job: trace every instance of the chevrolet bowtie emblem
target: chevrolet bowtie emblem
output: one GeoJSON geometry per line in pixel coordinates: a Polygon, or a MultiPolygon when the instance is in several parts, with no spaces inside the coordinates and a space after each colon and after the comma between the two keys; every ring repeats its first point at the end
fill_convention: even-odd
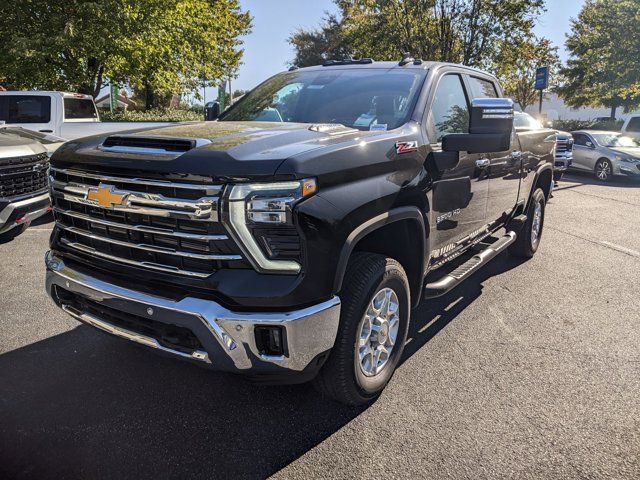
{"type": "Polygon", "coordinates": [[[126,195],[114,193],[113,190],[114,187],[110,186],[104,187],[100,186],[95,190],[90,190],[87,194],[87,199],[92,201],[96,201],[100,206],[107,208],[111,208],[116,205],[123,205],[126,195]]]}

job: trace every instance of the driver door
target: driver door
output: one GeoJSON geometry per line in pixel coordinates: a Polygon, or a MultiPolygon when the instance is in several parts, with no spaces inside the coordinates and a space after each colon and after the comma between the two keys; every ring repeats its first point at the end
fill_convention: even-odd
{"type": "MultiPolygon", "coordinates": [[[[446,253],[452,252],[457,249],[456,243],[469,237],[477,235],[478,230],[486,225],[486,211],[489,185],[486,166],[482,155],[460,152],[459,162],[455,168],[439,172],[433,183],[430,218],[430,227],[431,249],[446,253]]],[[[457,73],[446,73],[438,81],[430,106],[428,121],[429,136],[433,151],[441,151],[441,140],[444,135],[451,133],[468,133],[470,105],[469,98],[461,75],[457,73]]],[[[434,257],[439,256],[437,251],[434,257]]]]}

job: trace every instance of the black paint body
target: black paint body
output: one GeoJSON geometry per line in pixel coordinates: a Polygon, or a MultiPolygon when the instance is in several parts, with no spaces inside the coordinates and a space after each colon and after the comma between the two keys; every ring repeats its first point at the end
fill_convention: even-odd
{"type": "Polygon", "coordinates": [[[400,249],[401,261],[411,280],[413,304],[419,300],[425,273],[485,234],[504,225],[514,213],[520,213],[527,203],[534,187],[548,174],[550,183],[553,160],[553,143],[546,140],[552,131],[542,131],[520,137],[513,133],[510,152],[462,153],[458,167],[442,172],[437,169],[429,154],[442,148],[429,134],[429,107],[437,82],[446,73],[480,77],[494,82],[500,95],[496,79],[476,70],[454,65],[427,62],[402,66],[389,62],[368,64],[310,68],[415,68],[424,71],[423,86],[409,121],[395,130],[385,131],[348,130],[334,135],[312,131],[307,124],[243,122],[209,122],[179,125],[137,132],[140,136],[159,135],[169,137],[207,138],[213,142],[173,158],[150,155],[124,155],[104,152],[97,148],[107,137],[97,136],[67,143],[53,155],[52,166],[59,168],[74,168],[107,174],[134,173],[142,177],[222,184],[310,178],[317,179],[318,193],[296,205],[293,217],[303,244],[303,270],[297,275],[261,274],[252,269],[220,269],[204,280],[159,273],[80,255],[64,249],[57,241],[58,229],[52,233],[51,248],[75,268],[111,278],[120,284],[174,298],[186,295],[213,298],[229,308],[240,310],[287,310],[318,303],[339,292],[348,258],[353,249],[381,250],[380,238],[392,249],[400,249]],[[397,154],[395,142],[418,141],[418,151],[397,154]],[[474,162],[481,157],[491,159],[491,167],[479,169],[474,162]]]}

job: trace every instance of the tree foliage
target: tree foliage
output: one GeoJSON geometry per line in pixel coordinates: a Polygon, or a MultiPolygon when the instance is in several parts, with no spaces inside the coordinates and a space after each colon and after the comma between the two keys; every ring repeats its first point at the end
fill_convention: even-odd
{"type": "Polygon", "coordinates": [[[295,65],[306,66],[328,58],[342,57],[346,52],[358,57],[370,57],[380,59],[399,59],[404,51],[425,59],[461,63],[472,66],[484,66],[491,64],[496,45],[514,42],[530,34],[535,19],[544,9],[544,0],[335,0],[340,16],[328,16],[318,31],[297,30],[290,39],[296,50],[295,65]]]}
{"type": "Polygon", "coordinates": [[[587,0],[577,18],[572,21],[571,32],[567,37],[566,47],[570,53],[570,57],[562,73],[566,80],[559,92],[572,107],[586,106],[597,107],[603,106],[611,108],[611,116],[615,117],[616,107],[624,107],[626,112],[640,105],[640,0],[587,0]]]}
{"type": "Polygon", "coordinates": [[[20,89],[34,88],[77,91],[97,96],[107,79],[132,86],[136,90],[146,90],[165,94],[189,91],[202,83],[202,78],[212,81],[234,75],[242,55],[240,36],[249,32],[251,21],[250,15],[241,11],[237,0],[16,0],[11,2],[0,2],[0,80],[7,88],[20,89]]]}
{"type": "Polygon", "coordinates": [[[548,39],[542,38],[531,37],[518,40],[512,43],[499,45],[493,64],[493,71],[499,79],[506,95],[518,103],[523,110],[528,106],[534,104],[539,94],[535,87],[535,75],[537,67],[548,66],[550,83],[549,87],[553,88],[559,67],[559,59],[557,53],[557,47],[554,47],[548,39]]]}

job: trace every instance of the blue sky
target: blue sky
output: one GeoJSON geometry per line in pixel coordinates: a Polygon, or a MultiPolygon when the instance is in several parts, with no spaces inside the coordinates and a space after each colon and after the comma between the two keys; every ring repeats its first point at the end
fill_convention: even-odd
{"type": "MultiPolygon", "coordinates": [[[[288,63],[294,56],[293,51],[287,40],[290,34],[298,28],[312,28],[319,24],[325,11],[336,11],[332,0],[240,0],[243,11],[249,10],[254,18],[252,33],[244,38],[244,55],[238,78],[232,82],[233,89],[250,89],[268,77],[286,68],[288,63]]],[[[540,18],[535,30],[535,34],[549,38],[560,48],[559,53],[562,60],[566,58],[563,48],[565,33],[569,31],[570,19],[578,14],[584,0],[547,0],[547,12],[540,18]]],[[[213,89],[207,89],[207,100],[215,96],[213,89]]]]}

